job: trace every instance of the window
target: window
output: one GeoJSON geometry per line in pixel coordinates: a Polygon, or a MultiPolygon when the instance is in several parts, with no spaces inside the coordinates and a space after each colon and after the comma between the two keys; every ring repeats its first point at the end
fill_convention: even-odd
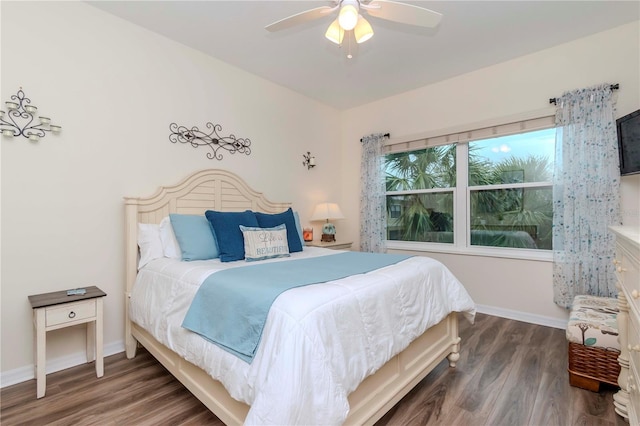
{"type": "Polygon", "coordinates": [[[555,137],[555,128],[471,142],[468,143],[468,186],[470,197],[470,225],[471,245],[537,249],[551,250],[552,198],[552,183],[555,137]]]}
{"type": "Polygon", "coordinates": [[[393,204],[389,206],[389,217],[392,219],[399,219],[402,211],[401,205],[399,204],[393,204]]]}
{"type": "MultiPolygon", "coordinates": [[[[454,143],[441,143],[436,146],[428,146],[420,149],[406,150],[410,143],[400,147],[392,146],[390,150],[405,148],[405,151],[389,152],[385,157],[387,194],[387,240],[394,241],[437,243],[444,247],[485,247],[519,249],[551,250],[552,196],[552,183],[555,135],[555,128],[549,128],[553,121],[547,118],[528,121],[529,127],[518,122],[521,132],[513,134],[513,126],[506,125],[488,132],[484,129],[464,133],[465,140],[454,143]],[[487,138],[487,133],[499,135],[487,138]]],[[[437,138],[449,141],[451,136],[437,138]]]]}
{"type": "Polygon", "coordinates": [[[388,239],[396,240],[453,243],[453,189],[456,184],[456,146],[452,144],[397,154],[386,155],[386,179],[388,220],[387,225],[388,239]],[[393,213],[399,210],[399,214],[393,213]]]}

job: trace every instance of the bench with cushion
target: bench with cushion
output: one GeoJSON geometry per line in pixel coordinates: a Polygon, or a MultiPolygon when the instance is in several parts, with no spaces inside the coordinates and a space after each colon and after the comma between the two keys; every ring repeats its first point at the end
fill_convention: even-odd
{"type": "Polygon", "coordinates": [[[566,333],[569,344],[568,350],[570,385],[598,392],[602,382],[618,387],[618,377],[620,370],[618,359],[620,352],[617,324],[618,302],[616,298],[611,298],[579,295],[575,297],[572,307],[566,333]]]}

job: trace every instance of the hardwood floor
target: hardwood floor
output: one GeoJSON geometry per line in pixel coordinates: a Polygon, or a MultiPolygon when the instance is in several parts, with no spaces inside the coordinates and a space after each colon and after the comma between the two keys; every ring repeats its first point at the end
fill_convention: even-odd
{"type": "MultiPolygon", "coordinates": [[[[564,331],[486,315],[478,314],[473,327],[461,318],[460,333],[462,338],[461,357],[456,368],[450,368],[445,360],[378,422],[376,426],[417,425],[596,425],[622,426],[628,424],[613,411],[612,396],[616,389],[607,388],[595,393],[569,386],[567,370],[567,346],[564,331]]],[[[139,350],[135,359],[128,361],[123,353],[105,358],[105,376],[97,380],[92,363],[48,375],[46,398],[36,399],[36,384],[33,380],[2,389],[0,393],[0,422],[3,426],[24,425],[222,425],[220,421],[211,413],[144,350],[139,350]]]]}
{"type": "Polygon", "coordinates": [[[460,323],[462,343],[460,360],[456,368],[449,368],[446,362],[442,363],[376,424],[379,425],[588,425],[601,425],[620,426],[628,424],[614,412],[612,398],[617,388],[602,388],[599,394],[570,386],[567,371],[567,344],[564,330],[555,329],[486,315],[478,314],[474,326],[461,319],[460,323]]]}

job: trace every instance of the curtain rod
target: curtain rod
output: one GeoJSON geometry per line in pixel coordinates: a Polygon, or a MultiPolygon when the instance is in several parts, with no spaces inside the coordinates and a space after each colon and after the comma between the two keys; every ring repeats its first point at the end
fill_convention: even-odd
{"type": "MultiPolygon", "coordinates": [[[[615,84],[610,85],[610,89],[613,90],[618,90],[619,88],[619,84],[617,83],[615,84]]],[[[554,104],[554,106],[559,98],[550,98],[549,101],[550,104],[554,104]]]]}
{"type": "MultiPolygon", "coordinates": [[[[385,133],[383,136],[383,137],[390,138],[390,133],[385,133]]],[[[363,138],[361,138],[360,140],[361,144],[363,142],[363,138]]]]}

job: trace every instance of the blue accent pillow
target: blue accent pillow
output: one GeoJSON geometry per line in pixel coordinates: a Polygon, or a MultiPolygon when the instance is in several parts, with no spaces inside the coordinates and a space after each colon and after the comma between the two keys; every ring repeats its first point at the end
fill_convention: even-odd
{"type": "Polygon", "coordinates": [[[300,221],[298,212],[296,211],[294,211],[294,217],[295,221],[296,229],[300,238],[301,244],[303,247],[304,248],[303,232],[300,221]]]}
{"type": "Polygon", "coordinates": [[[303,251],[303,247],[300,236],[297,230],[295,219],[292,209],[290,208],[284,212],[276,214],[270,214],[258,212],[254,212],[260,228],[272,228],[281,224],[285,224],[287,231],[287,239],[290,253],[303,251]]]}
{"type": "Polygon", "coordinates": [[[208,221],[204,216],[198,215],[169,214],[171,225],[181,250],[182,260],[187,261],[213,259],[219,257],[219,252],[212,229],[208,221]]]}
{"type": "Polygon", "coordinates": [[[240,225],[251,227],[259,227],[255,214],[249,210],[242,212],[223,212],[208,210],[205,215],[214,231],[217,241],[221,262],[227,262],[241,260],[245,258],[244,245],[244,240],[240,225]]]}

